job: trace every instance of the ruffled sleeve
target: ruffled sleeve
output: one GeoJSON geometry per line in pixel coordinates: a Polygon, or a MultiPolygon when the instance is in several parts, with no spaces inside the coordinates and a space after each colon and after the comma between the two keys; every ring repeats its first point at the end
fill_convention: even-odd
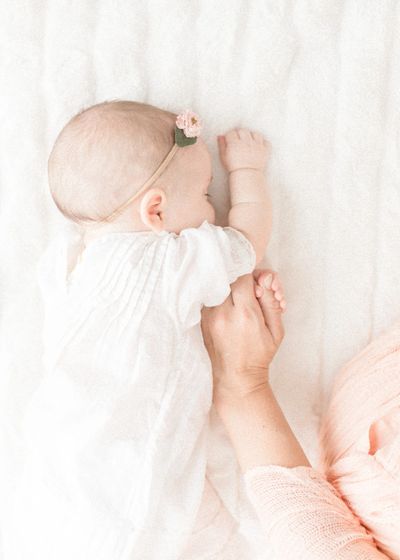
{"type": "Polygon", "coordinates": [[[348,508],[335,489],[320,472],[311,467],[301,466],[291,468],[275,465],[254,467],[245,472],[244,479],[246,490],[262,524],[267,537],[278,558],[295,558],[299,560],[377,560],[390,558],[378,550],[372,537],[348,508]]]}
{"type": "Polygon", "coordinates": [[[240,276],[250,273],[254,270],[256,262],[256,256],[252,245],[242,233],[230,227],[220,227],[204,221],[200,227],[183,229],[179,235],[174,234],[169,237],[164,265],[166,270],[166,282],[164,290],[165,304],[175,318],[181,325],[188,328],[198,323],[201,318],[201,306],[215,306],[220,304],[226,299],[230,292],[230,285],[240,276]]]}

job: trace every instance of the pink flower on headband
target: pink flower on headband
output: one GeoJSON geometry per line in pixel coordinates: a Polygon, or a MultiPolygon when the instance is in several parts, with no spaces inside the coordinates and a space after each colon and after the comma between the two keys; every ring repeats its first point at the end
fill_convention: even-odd
{"type": "Polygon", "coordinates": [[[179,114],[176,119],[176,125],[179,129],[183,129],[184,133],[186,137],[191,138],[198,137],[202,129],[202,122],[199,116],[195,113],[189,110],[185,110],[185,111],[179,114]]]}

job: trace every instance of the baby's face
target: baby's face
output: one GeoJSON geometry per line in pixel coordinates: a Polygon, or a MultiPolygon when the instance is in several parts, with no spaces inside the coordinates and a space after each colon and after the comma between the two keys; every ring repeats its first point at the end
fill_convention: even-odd
{"type": "Polygon", "coordinates": [[[208,188],[212,178],[212,160],[204,140],[198,138],[195,144],[180,148],[174,156],[177,160],[171,170],[174,176],[170,178],[171,186],[167,191],[167,203],[164,214],[164,229],[177,233],[186,228],[200,226],[205,219],[210,223],[215,223],[215,211],[207,196],[208,188]]]}

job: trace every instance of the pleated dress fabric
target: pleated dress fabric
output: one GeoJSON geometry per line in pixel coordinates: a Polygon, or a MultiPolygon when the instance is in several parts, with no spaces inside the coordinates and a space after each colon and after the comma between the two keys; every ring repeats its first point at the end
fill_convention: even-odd
{"type": "MultiPolygon", "coordinates": [[[[210,409],[212,401],[212,374],[210,360],[203,341],[200,324],[202,305],[213,306],[222,303],[230,293],[230,285],[238,276],[251,272],[255,265],[255,252],[247,239],[238,231],[213,225],[205,221],[200,227],[184,229],[179,236],[169,232],[112,232],[92,241],[74,266],[81,242],[78,233],[66,229],[51,242],[38,265],[38,277],[45,305],[43,377],[32,397],[23,420],[23,426],[28,457],[17,489],[13,512],[4,531],[6,558],[10,560],[73,560],[177,559],[187,546],[205,493],[210,409]]],[[[233,522],[207,546],[217,551],[233,530],[233,522]]],[[[221,449],[219,479],[231,492],[237,482],[223,473],[224,457],[221,449]]]]}

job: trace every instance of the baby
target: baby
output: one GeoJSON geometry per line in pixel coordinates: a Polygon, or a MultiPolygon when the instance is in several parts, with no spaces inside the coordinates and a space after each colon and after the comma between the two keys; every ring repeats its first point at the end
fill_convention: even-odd
{"type": "Polygon", "coordinates": [[[17,492],[15,511],[18,516],[8,558],[37,560],[123,560],[234,559],[259,558],[240,533],[242,525],[252,523],[252,515],[238,489],[239,471],[233,452],[216,418],[209,422],[212,399],[212,370],[199,325],[202,306],[219,306],[230,293],[230,285],[240,276],[252,272],[265,253],[271,227],[271,211],[264,173],[269,147],[261,134],[238,128],[218,138],[220,160],[229,174],[230,197],[229,227],[217,227],[208,189],[212,178],[211,156],[200,135],[201,120],[189,110],[177,115],[150,105],[128,101],[108,101],[91,107],[74,116],[57,136],[48,164],[50,190],[55,203],[70,224],[49,245],[39,264],[39,281],[45,305],[44,344],[44,376],[29,405],[23,424],[29,449],[28,460],[17,492]]]}

